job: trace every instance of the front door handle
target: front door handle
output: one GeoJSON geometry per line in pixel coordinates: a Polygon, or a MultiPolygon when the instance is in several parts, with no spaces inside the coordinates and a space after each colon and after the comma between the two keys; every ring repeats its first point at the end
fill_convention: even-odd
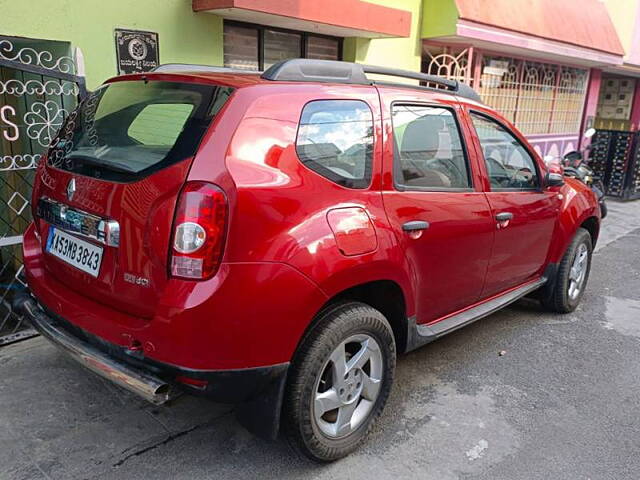
{"type": "Polygon", "coordinates": [[[402,226],[402,230],[406,232],[410,232],[419,231],[425,230],[429,228],[429,222],[423,221],[411,221],[404,223],[402,226]]]}
{"type": "Polygon", "coordinates": [[[496,221],[501,222],[507,222],[513,219],[514,215],[510,212],[501,212],[495,215],[495,217],[496,221]]]}

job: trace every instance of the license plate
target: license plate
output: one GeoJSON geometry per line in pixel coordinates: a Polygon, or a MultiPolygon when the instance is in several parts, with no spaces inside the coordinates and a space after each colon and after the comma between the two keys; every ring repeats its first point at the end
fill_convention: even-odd
{"type": "Polygon", "coordinates": [[[54,227],[50,227],[46,248],[47,252],[67,263],[95,277],[98,277],[103,253],[103,248],[82,240],[54,227]]]}

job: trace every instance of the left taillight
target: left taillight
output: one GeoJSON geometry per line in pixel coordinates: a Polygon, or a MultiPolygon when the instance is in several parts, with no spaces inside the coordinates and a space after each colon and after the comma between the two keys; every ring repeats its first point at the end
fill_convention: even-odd
{"type": "Polygon", "coordinates": [[[196,280],[210,279],[217,271],[221,262],[225,239],[228,211],[227,199],[223,190],[216,185],[204,182],[188,182],[184,187],[178,200],[174,221],[171,246],[170,265],[171,276],[175,277],[196,280]]]}

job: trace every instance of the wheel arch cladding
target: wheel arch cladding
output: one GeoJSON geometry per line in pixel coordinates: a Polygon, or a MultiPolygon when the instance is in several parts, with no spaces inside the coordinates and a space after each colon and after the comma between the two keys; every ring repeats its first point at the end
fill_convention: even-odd
{"type": "Polygon", "coordinates": [[[573,182],[563,192],[563,201],[560,212],[557,227],[552,243],[551,253],[549,258],[550,262],[559,263],[561,260],[579,228],[584,228],[590,233],[592,240],[592,244],[595,245],[599,231],[599,226],[600,222],[598,210],[598,203],[592,191],[586,185],[573,182]]]}
{"type": "Polygon", "coordinates": [[[381,279],[351,286],[336,293],[328,299],[316,315],[314,319],[307,327],[298,344],[298,348],[328,310],[348,302],[361,302],[374,308],[383,314],[391,326],[393,331],[397,353],[405,352],[407,345],[407,334],[408,324],[406,299],[400,284],[392,280],[381,279]]]}
{"type": "Polygon", "coordinates": [[[599,236],[600,227],[600,223],[597,217],[591,216],[582,222],[581,227],[588,231],[591,237],[592,243],[592,247],[596,248],[595,247],[599,236]]]}

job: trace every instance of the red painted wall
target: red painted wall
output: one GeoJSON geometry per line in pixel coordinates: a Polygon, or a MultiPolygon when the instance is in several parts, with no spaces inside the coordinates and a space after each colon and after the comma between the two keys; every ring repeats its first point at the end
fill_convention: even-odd
{"type": "Polygon", "coordinates": [[[201,11],[233,8],[258,12],[274,15],[373,32],[391,36],[409,37],[411,26],[411,12],[404,10],[379,5],[360,0],[204,0],[192,0],[192,7],[194,11],[201,11]]]}

